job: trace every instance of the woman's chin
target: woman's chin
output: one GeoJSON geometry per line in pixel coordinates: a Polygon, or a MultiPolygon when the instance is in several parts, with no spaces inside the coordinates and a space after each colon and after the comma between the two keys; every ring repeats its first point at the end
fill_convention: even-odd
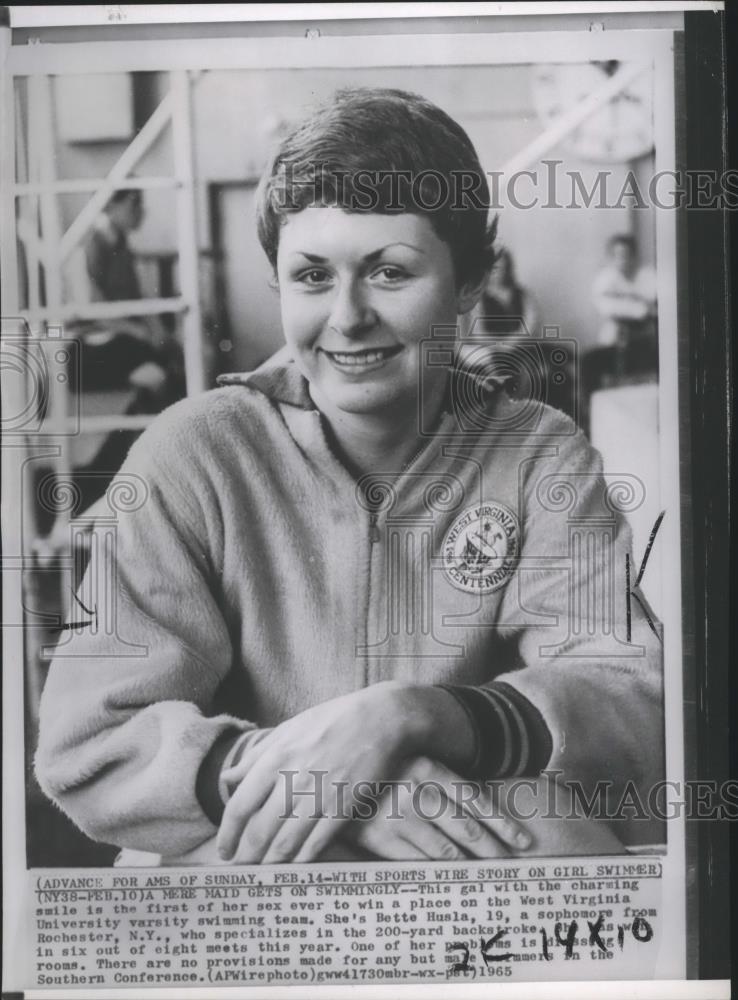
{"type": "Polygon", "coordinates": [[[385,416],[389,418],[400,410],[407,410],[413,406],[413,399],[384,392],[368,392],[361,396],[354,393],[337,395],[331,398],[333,408],[342,412],[374,418],[385,416]]]}
{"type": "Polygon", "coordinates": [[[368,380],[351,384],[324,384],[318,387],[317,400],[319,407],[349,413],[374,417],[393,414],[400,410],[406,410],[414,406],[417,397],[415,392],[407,388],[401,389],[378,380],[368,380]]]}

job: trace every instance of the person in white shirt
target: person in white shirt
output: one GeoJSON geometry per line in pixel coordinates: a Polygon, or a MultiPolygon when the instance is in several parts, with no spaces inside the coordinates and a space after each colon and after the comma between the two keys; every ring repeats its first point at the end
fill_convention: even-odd
{"type": "Polygon", "coordinates": [[[604,320],[599,332],[598,341],[600,346],[607,347],[617,345],[627,346],[635,339],[653,336],[656,316],[656,277],[654,269],[649,266],[639,266],[636,242],[632,236],[619,234],[612,237],[608,243],[609,261],[596,277],[593,290],[594,302],[598,312],[604,320]]]}
{"type": "Polygon", "coordinates": [[[593,287],[593,302],[602,320],[597,339],[597,346],[585,353],[582,360],[582,422],[587,427],[589,398],[598,389],[615,386],[624,382],[645,381],[656,378],[658,370],[657,308],[656,274],[652,267],[639,264],[635,238],[626,234],[616,234],[608,242],[608,261],[596,276],[593,287]]]}

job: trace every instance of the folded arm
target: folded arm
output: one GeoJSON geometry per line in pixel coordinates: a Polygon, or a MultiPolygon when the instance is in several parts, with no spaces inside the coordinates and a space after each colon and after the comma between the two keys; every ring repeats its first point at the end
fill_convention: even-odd
{"type": "Polygon", "coordinates": [[[52,663],[40,705],[40,734],[35,771],[42,789],[92,838],[127,847],[166,853],[185,852],[212,835],[215,828],[203,809],[196,786],[199,769],[216,741],[256,730],[253,724],[227,714],[213,714],[217,691],[231,669],[232,650],[228,629],[214,594],[212,554],[218,547],[204,541],[207,532],[217,533],[217,512],[205,511],[191,492],[186,495],[168,470],[177,458],[178,443],[165,426],[154,436],[147,434],[135,445],[123,469],[149,494],[140,508],[118,513],[114,544],[102,521],[93,536],[93,555],[79,594],[88,606],[98,604],[98,626],[65,634],[52,663]]]}

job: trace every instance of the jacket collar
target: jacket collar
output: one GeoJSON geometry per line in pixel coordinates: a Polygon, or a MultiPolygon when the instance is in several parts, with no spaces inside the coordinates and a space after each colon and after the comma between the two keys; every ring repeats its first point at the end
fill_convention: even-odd
{"type": "Polygon", "coordinates": [[[310,395],[307,381],[296,366],[287,346],[285,346],[253,372],[233,373],[221,375],[216,380],[218,385],[243,385],[261,392],[271,400],[309,410],[316,409],[310,395]]]}

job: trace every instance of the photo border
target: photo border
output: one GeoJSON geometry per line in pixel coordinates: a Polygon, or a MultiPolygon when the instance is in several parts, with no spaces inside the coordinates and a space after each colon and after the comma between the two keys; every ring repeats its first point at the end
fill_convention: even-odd
{"type": "MultiPolygon", "coordinates": [[[[680,751],[683,777],[727,777],[728,740],[721,736],[728,719],[728,611],[723,599],[727,589],[728,468],[721,458],[729,449],[726,402],[730,400],[730,346],[727,336],[695,339],[694,330],[727,329],[727,269],[710,268],[710,256],[719,244],[727,250],[725,224],[720,212],[663,213],[675,217],[657,233],[660,318],[669,319],[668,299],[672,298],[674,327],[679,329],[679,367],[672,373],[680,417],[678,432],[668,444],[672,458],[666,460],[667,443],[660,439],[661,465],[672,463],[674,445],[681,465],[682,524],[674,517],[666,536],[685,557],[676,583],[685,617],[685,649],[671,647],[667,656],[685,664],[683,692],[668,695],[667,735],[677,713],[685,718],[682,746],[669,748],[671,770],[677,775],[680,751]],[[662,272],[667,245],[678,245],[678,282],[662,272]],[[697,763],[685,762],[685,744],[691,726],[696,733],[697,763]],[[688,711],[690,691],[694,691],[694,709],[688,711]],[[688,633],[687,618],[691,619],[693,634],[688,633]],[[684,455],[689,434],[690,454],[684,455]]],[[[170,63],[161,52],[160,42],[138,43],[130,58],[110,52],[110,46],[130,47],[129,41],[77,43],[76,59],[84,46],[86,62],[74,72],[194,68],[273,69],[291,67],[306,43],[320,42],[302,68],[356,67],[355,53],[348,59],[343,38],[293,39],[232,39],[220,39],[172,42],[181,49],[170,63]],[[201,57],[210,46],[224,50],[211,64],[201,57]],[[244,45],[251,61],[244,64],[244,45]]],[[[724,42],[719,19],[707,12],[686,12],[683,53],[678,48],[670,98],[673,104],[683,59],[687,122],[683,138],[685,166],[723,168],[724,80],[714,73],[714,61],[724,42]]],[[[690,929],[697,925],[700,943],[688,953],[687,975],[726,978],[729,883],[714,874],[727,857],[727,831],[705,823],[694,825],[695,836],[686,838],[689,866],[694,866],[687,915],[686,941],[690,942],[690,929]]],[[[407,35],[370,41],[391,43],[381,62],[373,57],[359,65],[472,65],[535,62],[530,43],[541,44],[541,35],[533,31],[512,35],[450,35],[439,59],[430,58],[424,40],[437,47],[438,34],[412,36],[423,56],[414,59],[407,35]],[[490,38],[511,57],[503,60],[490,57],[490,38]]],[[[58,72],[75,49],[75,43],[41,44],[6,53],[9,73],[58,72]]],[[[592,36],[594,50],[615,58],[622,42],[630,59],[638,56],[637,29],[592,36]]],[[[545,36],[546,62],[577,62],[563,31],[559,37],[545,36]]],[[[656,79],[668,101],[662,69],[672,60],[670,27],[658,56],[656,79]]],[[[13,265],[7,261],[6,238],[9,212],[3,212],[3,286],[13,285],[13,265]]],[[[6,768],[4,794],[16,800],[18,766],[6,768]]],[[[665,417],[665,367],[660,366],[660,416],[665,417]]],[[[657,141],[656,169],[668,169],[668,157],[659,164],[666,136],[657,141]]],[[[12,161],[12,144],[4,142],[3,166],[12,161]]],[[[674,825],[670,830],[669,850],[674,849],[674,825]]],[[[14,833],[4,845],[13,851],[14,833]]],[[[299,988],[290,988],[289,996],[299,997],[299,988]]],[[[664,494],[672,488],[661,478],[664,494]]],[[[662,320],[660,337],[668,325],[662,320]]]]}

